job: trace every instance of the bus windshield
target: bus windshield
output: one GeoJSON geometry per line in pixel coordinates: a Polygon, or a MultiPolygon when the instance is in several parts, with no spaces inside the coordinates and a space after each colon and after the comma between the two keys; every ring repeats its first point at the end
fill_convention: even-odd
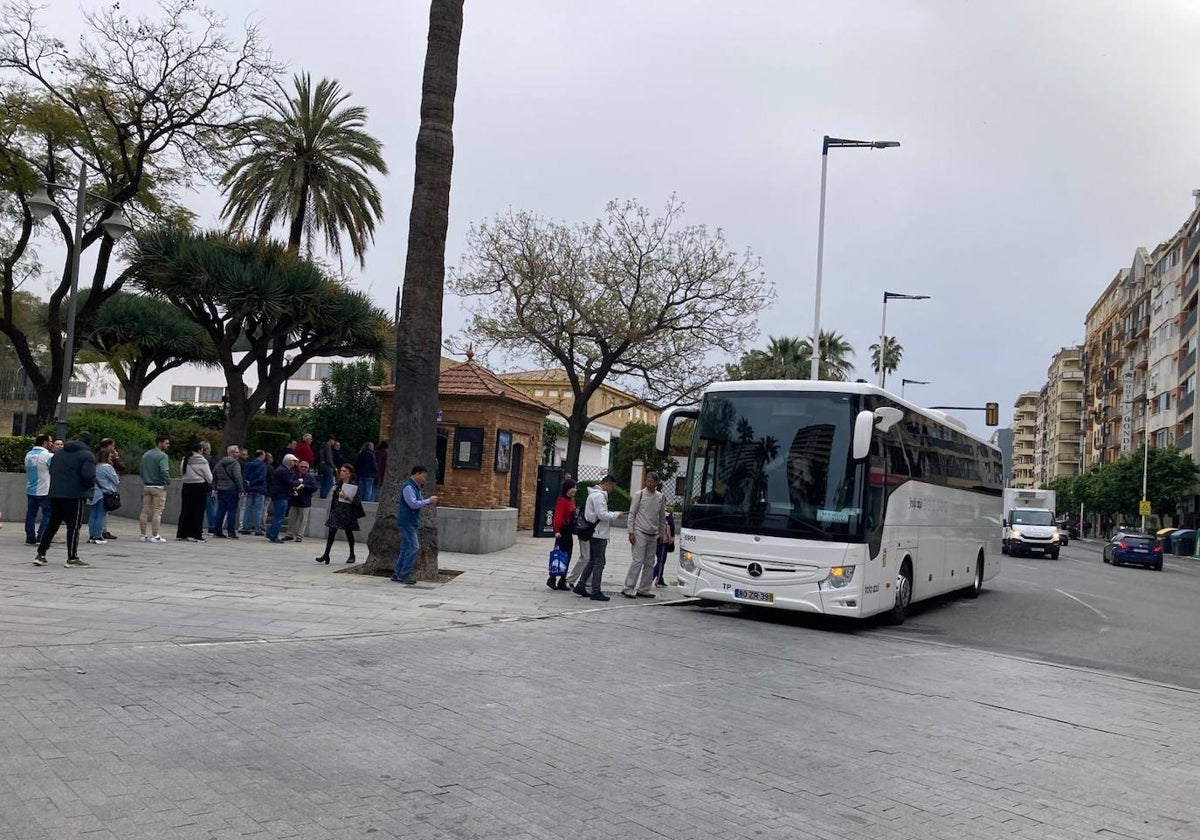
{"type": "Polygon", "coordinates": [[[705,395],[694,432],[682,522],[684,527],[761,535],[836,541],[861,541],[863,467],[850,459],[852,432],[861,397],[854,394],[807,392],[719,392],[705,395]]]}

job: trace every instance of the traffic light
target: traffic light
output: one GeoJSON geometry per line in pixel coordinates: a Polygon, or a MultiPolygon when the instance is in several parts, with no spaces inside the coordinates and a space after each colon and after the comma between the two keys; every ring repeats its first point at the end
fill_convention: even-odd
{"type": "Polygon", "coordinates": [[[999,404],[995,402],[987,402],[985,405],[985,421],[987,426],[993,427],[999,425],[999,404]]]}

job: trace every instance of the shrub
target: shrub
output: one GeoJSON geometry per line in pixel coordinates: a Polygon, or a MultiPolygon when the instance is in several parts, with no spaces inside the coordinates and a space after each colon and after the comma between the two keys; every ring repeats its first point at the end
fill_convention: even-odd
{"type": "MultiPolygon", "coordinates": [[[[301,434],[300,425],[296,417],[288,414],[273,415],[258,413],[249,423],[249,437],[253,438],[255,433],[264,432],[278,433],[285,436],[284,443],[277,448],[282,449],[290,439],[300,440],[301,434]]],[[[278,450],[272,448],[273,452],[278,450]]]]}
{"type": "Polygon", "coordinates": [[[278,464],[279,453],[286,447],[290,440],[296,438],[284,432],[272,431],[260,431],[258,432],[251,432],[250,437],[251,443],[247,446],[253,451],[259,449],[274,455],[278,464]]]}
{"type": "Polygon", "coordinates": [[[0,472],[24,472],[24,456],[34,444],[34,436],[1,436],[0,441],[0,472]]]}
{"type": "Polygon", "coordinates": [[[225,421],[224,410],[221,405],[202,404],[198,405],[187,401],[179,403],[165,403],[151,410],[151,417],[165,421],[183,421],[202,428],[222,428],[225,421]]]}
{"type": "MultiPolygon", "coordinates": [[[[631,502],[631,494],[623,488],[618,486],[613,489],[608,495],[608,506],[610,511],[628,512],[631,502]]],[[[598,483],[590,481],[582,481],[577,484],[576,504],[582,504],[586,497],[588,489],[598,483]]]]}
{"type": "MultiPolygon", "coordinates": [[[[93,450],[98,449],[101,438],[113,438],[127,471],[138,471],[141,455],[153,445],[155,436],[147,417],[139,413],[115,408],[83,410],[69,415],[67,426],[68,439],[73,439],[84,430],[91,434],[93,450]]],[[[46,432],[53,433],[53,427],[47,427],[46,432]]]]}

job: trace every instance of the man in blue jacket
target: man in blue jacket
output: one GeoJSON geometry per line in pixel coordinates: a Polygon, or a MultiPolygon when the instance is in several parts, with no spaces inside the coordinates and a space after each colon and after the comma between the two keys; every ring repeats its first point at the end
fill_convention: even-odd
{"type": "Polygon", "coordinates": [[[295,484],[295,478],[291,467],[298,461],[293,454],[286,454],[279,465],[272,472],[270,493],[272,501],[272,522],[268,532],[269,541],[275,543],[282,543],[281,533],[286,521],[289,504],[295,484]]]}
{"type": "Polygon", "coordinates": [[[49,465],[53,455],[47,447],[50,441],[50,435],[40,434],[36,438],[34,447],[26,454],[24,462],[27,476],[27,507],[25,525],[26,545],[37,545],[49,522],[51,511],[49,492],[50,479],[49,465]],[[40,524],[35,533],[35,526],[40,512],[40,524]]]}
{"type": "Polygon", "coordinates": [[[66,563],[67,568],[82,568],[90,565],[78,558],[78,542],[85,506],[85,497],[89,495],[95,483],[95,457],[90,448],[90,433],[81,431],[77,439],[66,444],[61,452],[54,455],[49,465],[50,477],[49,495],[51,502],[51,518],[38,546],[34,565],[42,566],[47,564],[46,553],[61,524],[66,524],[68,557],[66,563]]]}
{"type": "Polygon", "coordinates": [[[255,451],[255,457],[247,461],[242,470],[243,485],[246,496],[246,501],[243,511],[241,534],[263,535],[264,499],[268,489],[268,468],[265,462],[265,453],[262,449],[255,451]]]}
{"type": "Polygon", "coordinates": [[[438,501],[436,494],[426,499],[421,498],[422,487],[428,475],[428,470],[424,466],[418,465],[412,468],[409,478],[402,488],[397,515],[397,522],[402,540],[398,557],[391,580],[411,585],[416,583],[413,573],[418,551],[418,526],[421,510],[438,501]]]}

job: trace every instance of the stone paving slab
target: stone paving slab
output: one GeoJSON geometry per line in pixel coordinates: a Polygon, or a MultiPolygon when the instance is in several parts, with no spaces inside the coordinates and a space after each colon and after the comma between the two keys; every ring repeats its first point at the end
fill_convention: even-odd
{"type": "MultiPolygon", "coordinates": [[[[0,648],[33,645],[260,639],[299,639],[393,631],[398,625],[411,630],[543,617],[591,609],[595,604],[566,592],[551,592],[543,583],[551,540],[522,536],[511,549],[486,555],[441,553],[439,567],[463,572],[448,583],[405,587],[383,578],[337,573],[339,566],[312,562],[324,546],[313,542],[273,544],[256,537],[195,543],[143,544],[125,522],[118,520],[118,539],[101,546],[81,545],[81,556],[92,565],[86,569],[65,569],[63,546],[52,546],[47,567],[32,567],[33,552],[18,529],[0,530],[0,648]]],[[[629,564],[621,559],[609,562],[604,582],[615,607],[643,606],[652,602],[626,602],[617,594],[629,564]]],[[[680,598],[676,588],[655,589],[658,601],[680,598]]],[[[339,540],[332,556],[345,558],[345,543],[339,540]]],[[[673,554],[666,579],[674,579],[673,554]]]]}

